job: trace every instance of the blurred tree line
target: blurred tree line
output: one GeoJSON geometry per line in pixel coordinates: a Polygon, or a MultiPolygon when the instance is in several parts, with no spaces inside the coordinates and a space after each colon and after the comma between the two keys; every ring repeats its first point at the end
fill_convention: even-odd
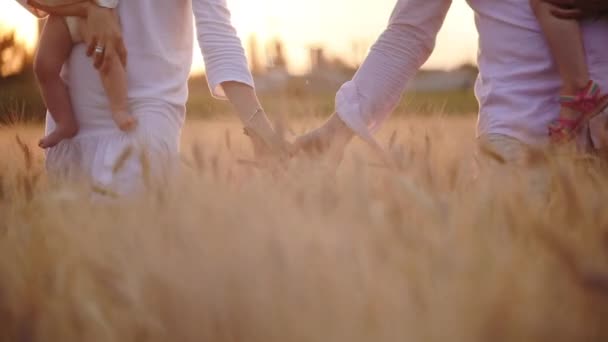
{"type": "Polygon", "coordinates": [[[15,32],[5,32],[0,34],[0,123],[8,123],[16,120],[23,121],[40,121],[44,118],[45,107],[38,89],[33,71],[33,56],[22,43],[15,39],[15,32]]]}
{"type": "MultiPolygon", "coordinates": [[[[0,125],[15,122],[41,122],[45,115],[45,106],[40,94],[33,71],[33,55],[20,41],[16,40],[14,32],[0,32],[0,125]]],[[[288,81],[279,88],[265,91],[260,86],[258,91],[267,110],[271,113],[276,113],[281,116],[298,117],[325,117],[334,110],[334,96],[342,82],[334,82],[329,85],[322,86],[315,77],[342,71],[339,63],[333,62],[323,72],[300,76],[286,75],[288,81]]],[[[408,91],[397,109],[395,115],[410,114],[425,115],[440,114],[471,114],[477,112],[477,103],[471,88],[444,91],[408,91]]],[[[188,102],[188,117],[193,118],[205,118],[228,115],[232,109],[227,103],[213,99],[207,86],[205,76],[201,75],[190,79],[189,84],[191,95],[188,102]]],[[[343,74],[354,73],[352,67],[343,66],[343,74]]],[[[256,79],[256,83],[263,82],[261,73],[256,79]]],[[[474,66],[469,67],[476,70],[474,66]]]]}

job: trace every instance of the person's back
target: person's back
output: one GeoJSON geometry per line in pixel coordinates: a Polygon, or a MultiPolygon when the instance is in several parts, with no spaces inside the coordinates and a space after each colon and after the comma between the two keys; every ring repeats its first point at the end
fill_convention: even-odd
{"type": "MultiPolygon", "coordinates": [[[[498,1],[468,0],[469,3],[476,13],[476,22],[479,33],[479,62],[480,75],[475,89],[480,102],[479,131],[507,135],[532,144],[547,142],[547,126],[556,119],[559,112],[558,94],[560,90],[561,82],[539,24],[530,7],[528,0],[502,0],[498,1]]],[[[608,46],[605,42],[605,37],[608,32],[608,22],[590,22],[583,25],[585,43],[591,77],[605,89],[608,85],[608,46]]]]}
{"type": "MultiPolygon", "coordinates": [[[[47,167],[52,174],[80,173],[100,186],[110,186],[121,193],[129,193],[132,189],[141,188],[141,168],[139,152],[147,154],[159,175],[166,174],[162,168],[179,166],[178,157],[180,134],[185,119],[189,77],[193,55],[194,37],[193,13],[196,18],[196,26],[206,62],[208,82],[215,97],[225,97],[224,90],[227,82],[234,95],[231,101],[238,101],[237,109],[242,117],[256,113],[256,122],[265,119],[265,114],[261,113],[253,87],[253,82],[241,43],[230,23],[230,17],[225,0],[122,0],[117,9],[121,19],[123,37],[128,53],[127,65],[129,105],[139,124],[134,132],[127,133],[119,131],[111,119],[108,102],[98,75],[86,53],[86,45],[75,46],[63,74],[69,88],[75,114],[80,125],[79,134],[71,141],[65,141],[49,151],[47,155],[47,167]],[[135,147],[137,151],[117,176],[112,169],[120,155],[135,147]]],[[[274,132],[264,120],[257,128],[265,129],[264,139],[274,132]]],[[[54,125],[52,118],[47,115],[47,131],[52,130],[54,125]]]]}
{"type": "MultiPolygon", "coordinates": [[[[215,96],[223,96],[219,84],[227,79],[240,81],[246,84],[253,84],[241,44],[229,23],[229,14],[224,6],[224,1],[212,0],[125,0],[120,2],[118,9],[120,15],[125,44],[128,50],[127,70],[129,82],[129,98],[134,114],[141,115],[158,112],[167,113],[167,109],[171,110],[170,120],[177,125],[182,125],[188,93],[187,82],[192,64],[194,39],[193,11],[197,15],[196,24],[200,41],[204,41],[203,46],[207,67],[207,76],[215,96]]],[[[99,118],[93,120],[90,111],[107,111],[108,104],[101,95],[101,85],[89,60],[86,56],[84,45],[74,49],[67,72],[77,115],[83,116],[80,136],[87,135],[87,131],[95,131],[97,135],[102,128],[110,132],[117,132],[107,120],[103,119],[101,113],[93,115],[99,118]],[[71,69],[78,72],[70,73],[71,69]]]]}
{"type": "MultiPolygon", "coordinates": [[[[530,146],[541,147],[548,142],[547,126],[558,117],[559,109],[558,95],[561,83],[539,23],[532,10],[529,0],[467,0],[474,13],[479,36],[479,56],[478,61],[480,72],[475,88],[480,106],[478,129],[478,144],[482,151],[492,150],[494,155],[500,155],[503,164],[520,164],[529,158],[530,146]]],[[[336,94],[336,111],[322,126],[298,138],[295,148],[315,153],[333,150],[338,157],[353,136],[357,135],[377,150],[381,145],[373,136],[397,105],[407,85],[432,53],[436,38],[453,0],[399,0],[395,6],[387,27],[372,47],[367,57],[351,81],[345,83],[336,94]]],[[[590,75],[603,89],[608,87],[608,46],[605,42],[608,22],[584,22],[582,26],[590,75]]],[[[597,149],[600,123],[605,118],[603,114],[591,122],[592,136],[597,149]]],[[[581,134],[580,138],[587,142],[588,134],[581,134]]]]}
{"type": "MultiPolygon", "coordinates": [[[[154,1],[130,0],[121,2],[118,8],[122,18],[123,37],[128,50],[127,72],[129,83],[129,102],[135,115],[162,113],[175,125],[181,125],[185,111],[184,105],[187,99],[187,80],[192,59],[192,14],[189,0],[174,0],[170,2],[159,0],[154,1]]],[[[67,68],[67,81],[71,90],[75,111],[81,124],[80,138],[90,134],[117,133],[115,127],[106,118],[109,107],[103,95],[103,89],[97,73],[86,54],[86,47],[82,45],[75,48],[67,68]]]]}

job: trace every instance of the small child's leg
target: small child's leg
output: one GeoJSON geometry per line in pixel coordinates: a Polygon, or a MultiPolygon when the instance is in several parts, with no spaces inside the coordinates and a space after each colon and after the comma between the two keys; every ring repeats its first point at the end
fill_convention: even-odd
{"type": "Polygon", "coordinates": [[[571,141],[590,119],[605,109],[608,104],[608,96],[602,94],[597,84],[590,79],[581,29],[578,21],[572,20],[566,20],[555,17],[552,13],[554,6],[542,0],[530,0],[531,6],[537,16],[562,80],[561,97],[561,108],[558,120],[549,125],[549,134],[552,140],[559,143],[571,141]]]}
{"type": "MultiPolygon", "coordinates": [[[[119,128],[124,131],[129,131],[135,128],[137,121],[130,113],[128,101],[128,84],[126,71],[119,58],[115,54],[109,61],[108,65],[102,70],[100,70],[100,77],[105,91],[109,101],[113,119],[119,128]]],[[[78,26],[85,41],[89,41],[89,36],[85,26],[81,22],[78,26]]],[[[118,20],[117,15],[115,20],[118,20]]]]}
{"type": "Polygon", "coordinates": [[[71,138],[77,134],[78,130],[78,126],[73,111],[69,93],[67,88],[60,76],[60,72],[72,49],[72,41],[68,30],[62,17],[49,16],[41,36],[39,45],[34,64],[35,73],[41,90],[42,95],[48,109],[56,124],[55,130],[39,142],[39,146],[43,148],[49,148],[54,146],[62,140],[71,138]]]}

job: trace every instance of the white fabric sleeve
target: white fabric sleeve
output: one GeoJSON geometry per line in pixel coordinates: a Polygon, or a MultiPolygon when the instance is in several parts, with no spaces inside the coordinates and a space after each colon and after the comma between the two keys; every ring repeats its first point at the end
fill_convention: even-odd
{"type": "Polygon", "coordinates": [[[198,40],[204,57],[208,82],[212,93],[217,98],[225,99],[225,94],[222,88],[221,83],[232,81],[239,82],[254,87],[254,83],[241,42],[231,22],[231,16],[225,0],[193,0],[193,8],[196,24],[198,40]]]}
{"type": "Polygon", "coordinates": [[[367,141],[374,141],[372,135],[381,125],[397,105],[406,86],[429,57],[435,46],[436,37],[444,21],[451,4],[451,0],[399,0],[392,14],[387,28],[372,47],[368,56],[352,80],[343,85],[336,96],[336,110],[341,119],[356,133],[367,141]]]}

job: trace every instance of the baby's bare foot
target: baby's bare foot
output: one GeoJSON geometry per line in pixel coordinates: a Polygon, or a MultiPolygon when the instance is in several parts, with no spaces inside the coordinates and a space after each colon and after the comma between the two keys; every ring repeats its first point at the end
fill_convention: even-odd
{"type": "Polygon", "coordinates": [[[126,132],[131,131],[137,126],[137,120],[135,117],[128,113],[124,112],[119,112],[121,113],[114,113],[113,115],[113,119],[117,125],[121,130],[126,132]]]}
{"type": "Polygon", "coordinates": [[[55,146],[60,142],[65,139],[69,139],[74,137],[78,133],[78,128],[76,124],[69,123],[71,124],[58,124],[55,130],[45,137],[39,141],[39,147],[44,149],[51,148],[55,146]]]}

